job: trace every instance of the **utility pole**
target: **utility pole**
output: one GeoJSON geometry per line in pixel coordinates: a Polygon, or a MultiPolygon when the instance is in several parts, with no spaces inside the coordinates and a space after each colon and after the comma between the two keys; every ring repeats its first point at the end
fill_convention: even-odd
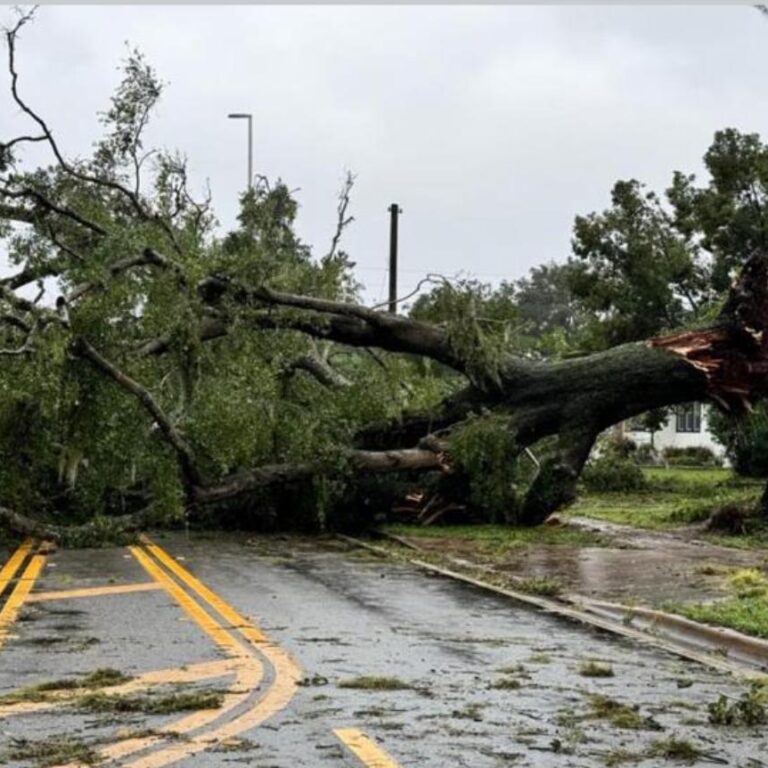
{"type": "Polygon", "coordinates": [[[393,314],[397,313],[397,282],[398,252],[398,215],[403,212],[395,202],[389,206],[388,210],[390,213],[390,248],[389,271],[389,312],[393,314]]]}
{"type": "Polygon", "coordinates": [[[253,128],[252,113],[230,113],[227,118],[234,119],[243,119],[247,120],[248,128],[248,179],[247,188],[249,191],[252,187],[253,175],[253,128]]]}

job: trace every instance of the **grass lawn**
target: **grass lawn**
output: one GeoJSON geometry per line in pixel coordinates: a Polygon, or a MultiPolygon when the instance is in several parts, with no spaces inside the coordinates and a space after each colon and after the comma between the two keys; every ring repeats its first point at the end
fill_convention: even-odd
{"type": "Polygon", "coordinates": [[[674,604],[666,607],[694,620],[719,626],[729,627],[748,634],[768,638],[768,579],[762,569],[750,568],[733,571],[727,581],[732,595],[724,599],[715,602],[691,604],[674,604]]]}
{"type": "Polygon", "coordinates": [[[693,620],[712,625],[731,628],[744,633],[763,638],[768,638],[768,599],[765,595],[749,597],[735,597],[704,604],[687,604],[668,606],[671,610],[693,620]]]}
{"type": "MultiPolygon", "coordinates": [[[[599,493],[582,490],[578,500],[568,511],[573,515],[591,517],[639,527],[660,529],[677,527],[706,520],[713,509],[728,503],[756,500],[761,491],[763,482],[736,477],[730,470],[719,468],[643,468],[648,485],[647,489],[641,491],[603,492],[599,493]]],[[[724,543],[749,545],[753,536],[741,537],[720,537],[724,543]]]]}
{"type": "Polygon", "coordinates": [[[499,525],[454,525],[422,527],[417,525],[403,524],[384,525],[382,530],[391,534],[409,537],[432,538],[450,538],[467,540],[494,547],[505,548],[524,547],[529,545],[591,546],[600,545],[599,537],[592,533],[559,526],[522,527],[499,525]]]}

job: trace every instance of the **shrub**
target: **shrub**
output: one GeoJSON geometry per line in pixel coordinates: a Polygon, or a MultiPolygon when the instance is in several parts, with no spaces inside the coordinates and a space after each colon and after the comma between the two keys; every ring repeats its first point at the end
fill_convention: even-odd
{"type": "Polygon", "coordinates": [[[768,477],[768,410],[764,403],[758,403],[753,413],[740,418],[735,418],[713,410],[710,419],[710,426],[718,441],[725,446],[727,456],[737,474],[752,477],[768,477]]]}
{"type": "Polygon", "coordinates": [[[657,466],[662,463],[658,451],[649,443],[645,443],[640,445],[639,445],[634,453],[634,459],[640,466],[657,466]]]}
{"type": "Polygon", "coordinates": [[[619,458],[626,459],[634,456],[638,448],[637,444],[630,438],[622,436],[616,436],[611,434],[606,441],[604,446],[606,453],[610,453],[619,458]]]}
{"type": "Polygon", "coordinates": [[[617,457],[611,454],[606,454],[589,463],[583,473],[582,478],[584,485],[591,491],[631,491],[644,490],[648,487],[644,476],[638,465],[632,460],[617,457]]]}
{"type": "Polygon", "coordinates": [[[672,466],[720,466],[722,462],[710,449],[703,446],[691,446],[687,447],[669,447],[664,449],[663,454],[665,461],[672,466]]]}

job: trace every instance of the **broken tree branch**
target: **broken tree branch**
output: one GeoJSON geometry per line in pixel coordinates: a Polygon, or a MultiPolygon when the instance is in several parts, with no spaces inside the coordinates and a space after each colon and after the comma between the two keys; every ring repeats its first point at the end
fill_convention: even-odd
{"type": "Polygon", "coordinates": [[[184,485],[190,496],[195,486],[201,485],[201,479],[196,467],[192,449],[147,389],[130,377],[102,355],[88,342],[81,336],[74,340],[72,347],[75,354],[88,360],[97,370],[110,378],[128,392],[137,398],[143,407],[153,418],[163,436],[176,453],[184,485]]]}

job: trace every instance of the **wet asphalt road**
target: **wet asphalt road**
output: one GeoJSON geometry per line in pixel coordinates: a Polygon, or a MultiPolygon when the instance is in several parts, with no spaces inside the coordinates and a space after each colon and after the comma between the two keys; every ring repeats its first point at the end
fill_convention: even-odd
{"type": "MultiPolygon", "coordinates": [[[[675,657],[535,611],[472,587],[378,559],[335,542],[236,537],[194,538],[168,534],[154,540],[242,617],[230,620],[173,576],[221,625],[208,632],[167,588],[111,594],[108,590],[134,584],[157,587],[146,568],[126,549],[52,552],[0,650],[0,693],[105,667],[136,676],[159,670],[194,670],[227,660],[227,639],[216,632],[238,635],[249,621],[276,644],[255,643],[263,680],[249,683],[247,665],[233,678],[206,678],[177,688],[232,690],[233,707],[212,724],[201,724],[173,741],[160,737],[113,764],[143,768],[170,764],[206,767],[243,763],[266,768],[357,766],[420,768],[519,766],[603,766],[623,750],[630,766],[674,765],[661,756],[648,756],[653,744],[669,738],[686,739],[719,763],[744,768],[768,765],[767,728],[718,728],[707,723],[707,704],[722,694],[738,698],[746,688],[730,678],[675,657]],[[619,727],[594,711],[596,693],[637,708],[633,729],[619,727]],[[226,722],[243,722],[260,708],[256,690],[272,691],[274,705],[256,725],[228,736],[226,722]],[[360,675],[392,678],[409,687],[402,690],[367,690],[342,686],[360,675]],[[356,755],[334,730],[355,729],[369,736],[379,751],[356,755]],[[106,588],[107,594],[51,600],[34,599],[41,591],[106,588]],[[579,675],[580,664],[592,660],[611,664],[615,677],[593,678],[579,675]],[[187,749],[198,733],[200,748],[187,749]]],[[[85,714],[65,705],[23,713],[0,710],[0,750],[54,735],[71,734],[99,747],[150,728],[162,732],[181,715],[85,714]]]]}

